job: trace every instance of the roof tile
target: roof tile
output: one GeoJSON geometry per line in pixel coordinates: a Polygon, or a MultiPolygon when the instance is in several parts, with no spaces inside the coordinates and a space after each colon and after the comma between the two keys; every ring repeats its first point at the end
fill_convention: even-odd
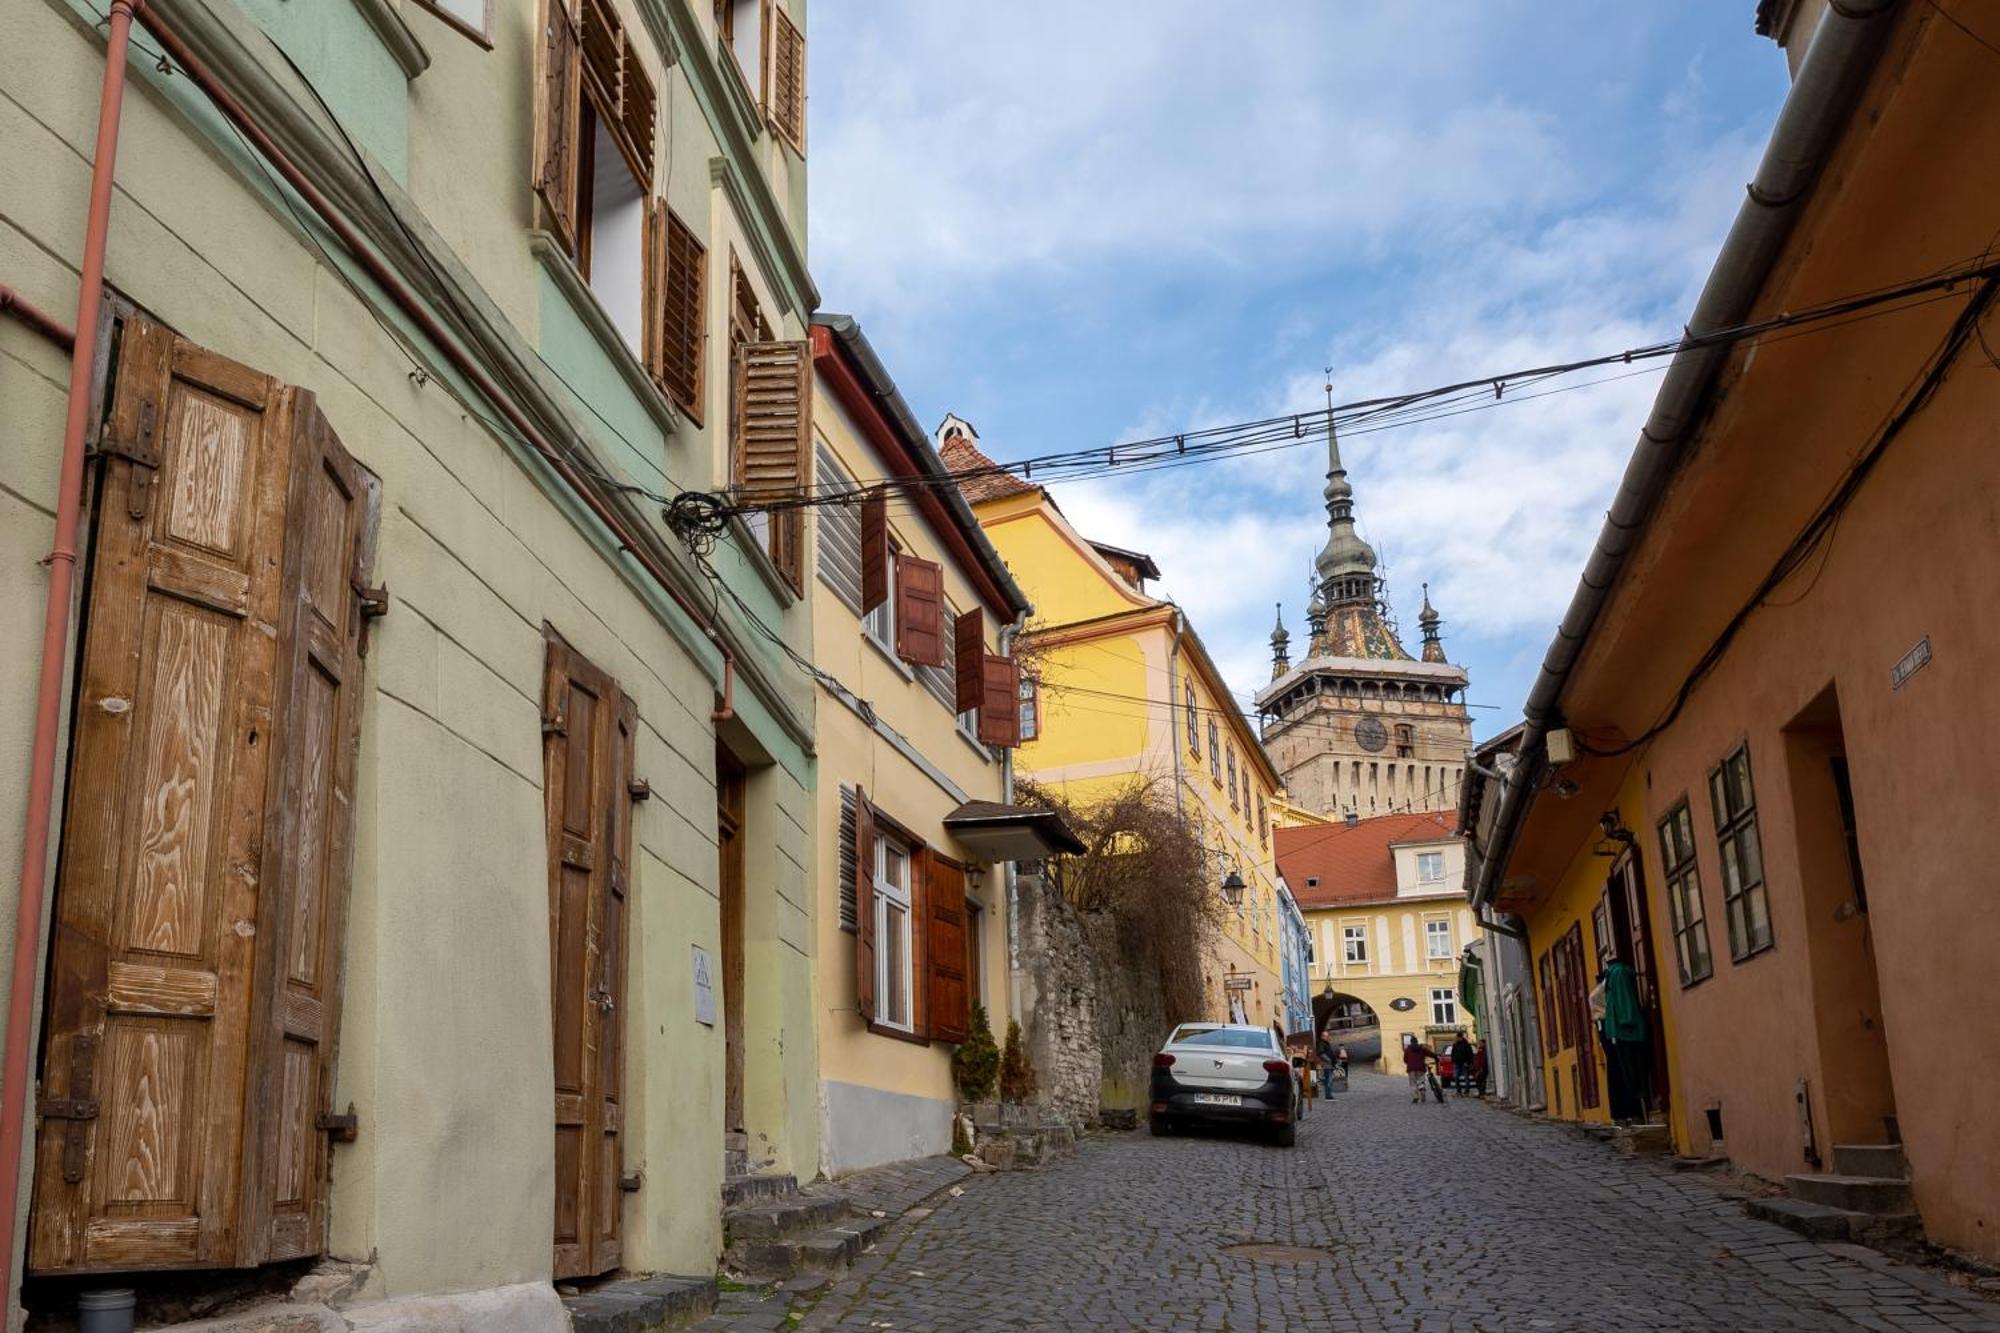
{"type": "Polygon", "coordinates": [[[1456,833],[1456,814],[1449,811],[1389,815],[1361,820],[1351,827],[1345,824],[1281,828],[1275,831],[1278,868],[1302,910],[1345,904],[1385,901],[1396,897],[1397,885],[1392,844],[1444,839],[1456,833]]]}

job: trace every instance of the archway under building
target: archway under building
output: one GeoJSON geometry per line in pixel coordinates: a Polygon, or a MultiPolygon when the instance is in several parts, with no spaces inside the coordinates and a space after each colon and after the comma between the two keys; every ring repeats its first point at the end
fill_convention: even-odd
{"type": "Polygon", "coordinates": [[[1372,1063],[1379,1057],[1381,1049],[1380,1019],[1371,1005],[1354,995],[1335,991],[1330,986],[1313,996],[1312,1003],[1315,1031],[1337,1047],[1345,1046],[1353,1063],[1372,1063]]]}

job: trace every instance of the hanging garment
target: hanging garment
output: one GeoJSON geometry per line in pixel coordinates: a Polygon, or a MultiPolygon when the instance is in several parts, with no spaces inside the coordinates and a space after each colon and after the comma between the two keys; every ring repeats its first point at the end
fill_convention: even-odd
{"type": "Polygon", "coordinates": [[[1602,1025],[1607,1036],[1621,1042],[1645,1042],[1650,1036],[1646,1016],[1638,994],[1635,971],[1624,961],[1614,961],[1606,969],[1600,985],[1603,991],[1602,1025]]]}

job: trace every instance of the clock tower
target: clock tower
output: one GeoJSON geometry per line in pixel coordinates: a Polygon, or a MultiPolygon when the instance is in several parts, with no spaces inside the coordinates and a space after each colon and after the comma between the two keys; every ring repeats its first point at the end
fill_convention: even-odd
{"type": "Polygon", "coordinates": [[[1295,664],[1281,616],[1272,637],[1273,677],[1256,698],[1264,743],[1294,802],[1321,815],[1368,817],[1392,813],[1455,810],[1471,742],[1464,668],[1447,662],[1439,634],[1442,621],[1424,590],[1419,658],[1406,652],[1390,615],[1374,549],[1355,532],[1353,497],[1330,413],[1328,426],[1327,541],[1315,560],[1307,613],[1308,644],[1295,664]]]}

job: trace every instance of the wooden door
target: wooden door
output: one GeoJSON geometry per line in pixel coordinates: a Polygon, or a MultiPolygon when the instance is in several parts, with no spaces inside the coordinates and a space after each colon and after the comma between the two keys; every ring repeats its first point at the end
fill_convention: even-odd
{"type": "Polygon", "coordinates": [[[1620,955],[1634,970],[1637,992],[1646,1017],[1650,1045],[1651,1077],[1648,1108],[1665,1108],[1669,1095],[1667,1050],[1662,1021],[1662,1004],[1641,860],[1629,850],[1614,868],[1609,890],[1612,914],[1623,943],[1620,955]]]}
{"type": "Polygon", "coordinates": [[[1596,1028],[1591,1019],[1588,997],[1588,973],[1580,923],[1575,923],[1558,944],[1559,966],[1571,1028],[1576,1038],[1577,1097],[1579,1107],[1586,1109],[1598,1107],[1600,1100],[1596,1059],[1598,1044],[1596,1028]]]}
{"type": "Polygon", "coordinates": [[[745,1048],[744,993],[745,988],[744,855],[745,774],[728,753],[717,750],[718,839],[721,961],[725,1059],[725,1132],[743,1132],[745,1125],[745,1048]]]}
{"type": "Polygon", "coordinates": [[[591,1276],[617,1267],[622,1259],[624,1026],[621,1008],[625,993],[636,710],[614,681],[569,647],[552,629],[547,629],[544,707],[545,801],[550,868],[550,927],[554,1073],[555,1174],[554,1277],[591,1276]]]}
{"type": "Polygon", "coordinates": [[[142,319],[122,325],[96,522],[47,994],[28,1266],[41,1273],[249,1265],[324,1249],[327,1147],[320,1121],[330,1099],[360,691],[360,602],[372,552],[377,486],[344,452],[309,395],[197,347],[142,319]]]}

